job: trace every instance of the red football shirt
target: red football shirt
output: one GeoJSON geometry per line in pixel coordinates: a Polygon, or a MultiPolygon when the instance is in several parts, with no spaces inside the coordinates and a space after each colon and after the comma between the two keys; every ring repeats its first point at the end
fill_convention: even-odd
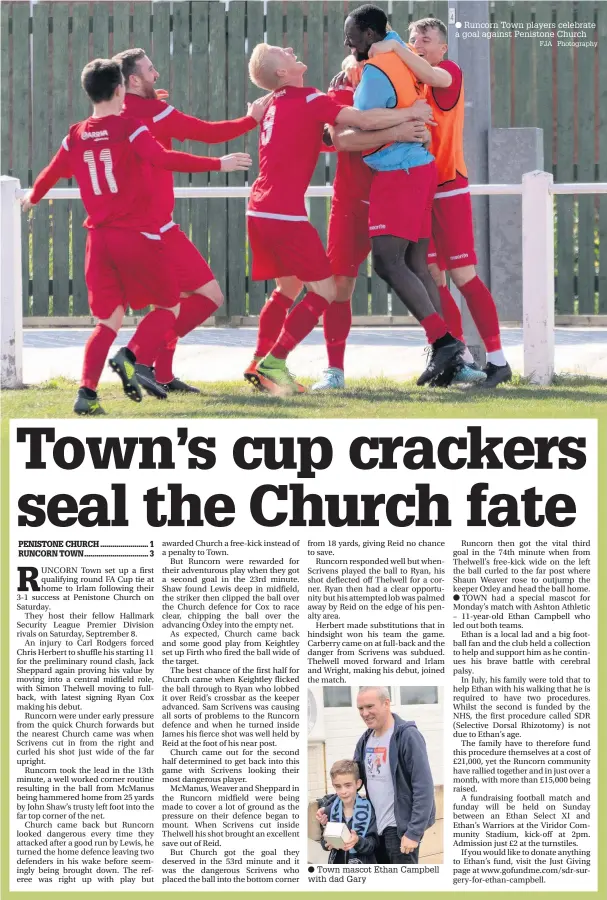
{"type": "Polygon", "coordinates": [[[127,228],[156,234],[161,225],[152,199],[155,187],[155,167],[186,172],[220,170],[220,160],[165,149],[152,136],[146,125],[124,114],[118,116],[92,117],[71,127],[60,149],[47,168],[42,171],[35,182],[30,197],[32,203],[37,203],[60,178],[75,177],[87,215],[84,225],[88,228],[107,226],[127,228]]]}
{"type": "MultiPolygon", "coordinates": [[[[334,192],[333,197],[335,202],[355,204],[361,201],[368,202],[373,174],[373,170],[364,162],[361,152],[342,151],[337,153],[337,164],[333,187],[334,192]]],[[[342,105],[353,106],[354,88],[348,84],[342,84],[334,90],[329,90],[328,95],[342,105]]]]}
{"type": "MultiPolygon", "coordinates": [[[[257,121],[251,116],[226,121],[208,122],[186,114],[161,100],[150,98],[144,98],[134,94],[126,94],[124,108],[126,113],[147,125],[152,135],[167,149],[171,149],[173,139],[181,141],[192,140],[208,143],[222,143],[243,135],[257,127],[257,121]]],[[[174,206],[174,186],[172,173],[165,170],[155,172],[154,191],[151,201],[155,204],[155,211],[162,225],[169,224],[172,218],[174,206]]]]}
{"type": "Polygon", "coordinates": [[[261,122],[259,141],[259,174],[252,187],[248,213],[266,218],[300,220],[307,219],[304,196],[313,174],[321,148],[325,123],[333,125],[342,106],[333,99],[312,87],[300,87],[288,86],[277,91],[261,122]]]}
{"type": "Polygon", "coordinates": [[[437,65],[450,73],[452,77],[452,84],[447,88],[442,88],[434,87],[430,89],[437,106],[441,109],[446,111],[452,109],[458,101],[462,87],[463,75],[461,68],[456,63],[451,60],[443,60],[437,65]]]}

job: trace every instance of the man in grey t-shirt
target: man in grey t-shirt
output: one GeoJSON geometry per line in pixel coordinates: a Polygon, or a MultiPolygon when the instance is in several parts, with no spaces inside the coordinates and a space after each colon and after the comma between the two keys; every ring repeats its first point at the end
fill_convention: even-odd
{"type": "MultiPolygon", "coordinates": [[[[384,687],[362,687],[357,697],[357,708],[368,729],[357,742],[354,758],[358,764],[367,795],[374,808],[381,843],[376,853],[378,864],[419,864],[419,844],[426,829],[435,823],[434,787],[424,739],[413,722],[404,720],[391,712],[389,690],[384,687]]],[[[325,825],[326,816],[321,808],[316,816],[325,825]]]]}
{"type": "Polygon", "coordinates": [[[394,811],[394,788],[389,763],[389,749],[394,730],[393,723],[388,730],[380,736],[374,732],[367,741],[365,754],[366,786],[367,795],[373,805],[377,822],[378,833],[381,835],[387,827],[396,827],[396,821],[394,811]]]}

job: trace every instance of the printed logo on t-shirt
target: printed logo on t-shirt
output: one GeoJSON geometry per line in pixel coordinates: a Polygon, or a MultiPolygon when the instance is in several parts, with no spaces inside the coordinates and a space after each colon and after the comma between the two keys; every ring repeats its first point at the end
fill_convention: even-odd
{"type": "Polygon", "coordinates": [[[366,751],[366,768],[370,777],[375,777],[383,775],[388,765],[388,746],[377,746],[373,747],[367,746],[366,751]]]}
{"type": "Polygon", "coordinates": [[[98,130],[100,131],[82,132],[81,135],[81,139],[84,140],[92,139],[96,140],[101,140],[109,137],[108,130],[98,130]]]}

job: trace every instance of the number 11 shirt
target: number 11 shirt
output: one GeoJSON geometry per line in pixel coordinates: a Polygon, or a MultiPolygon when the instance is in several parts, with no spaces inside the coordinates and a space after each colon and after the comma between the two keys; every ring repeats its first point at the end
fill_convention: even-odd
{"type": "Polygon", "coordinates": [[[104,227],[123,228],[156,234],[164,222],[158,221],[151,198],[156,189],[154,167],[183,172],[200,172],[220,170],[221,163],[219,158],[204,157],[163,148],[152,136],[147,126],[136,119],[121,114],[101,117],[92,116],[82,122],[71,126],[57,154],[35,181],[30,197],[34,205],[62,178],[75,177],[87,215],[84,226],[90,229],[104,227]]]}

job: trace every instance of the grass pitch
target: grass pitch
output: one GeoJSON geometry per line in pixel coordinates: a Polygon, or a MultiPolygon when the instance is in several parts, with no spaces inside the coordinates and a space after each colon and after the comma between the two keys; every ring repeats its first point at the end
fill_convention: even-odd
{"type": "MultiPolygon", "coordinates": [[[[120,385],[102,384],[99,391],[106,418],[435,418],[480,418],[501,417],[546,418],[597,417],[607,412],[607,382],[601,379],[557,377],[553,385],[539,388],[517,379],[492,391],[460,387],[445,389],[418,388],[413,382],[399,382],[383,378],[350,381],[346,390],[323,393],[313,392],[283,399],[256,392],[250,386],[240,382],[198,383],[202,393],[198,395],[172,395],[164,402],[145,396],[141,404],[129,401],[122,392],[120,385]]],[[[64,379],[56,379],[40,385],[3,393],[2,418],[71,418],[78,385],[64,379]]]]}

